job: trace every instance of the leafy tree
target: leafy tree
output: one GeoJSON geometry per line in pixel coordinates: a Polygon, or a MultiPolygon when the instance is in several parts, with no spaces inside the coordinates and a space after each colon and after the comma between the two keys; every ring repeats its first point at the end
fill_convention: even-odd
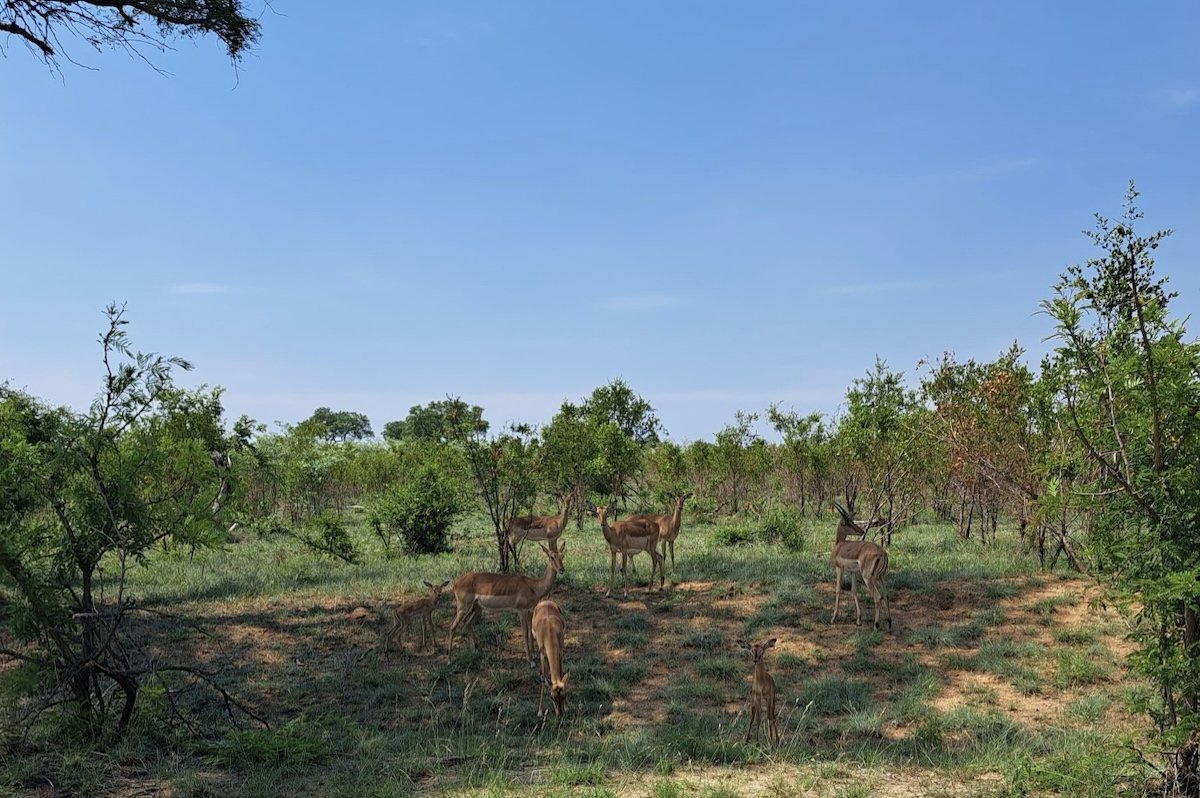
{"type": "Polygon", "coordinates": [[[519,508],[531,503],[537,489],[536,469],[540,451],[540,445],[532,429],[524,425],[510,425],[504,433],[488,438],[486,425],[481,423],[473,408],[457,398],[449,398],[447,417],[449,437],[462,451],[470,472],[479,490],[496,535],[499,570],[509,571],[509,555],[512,551],[507,539],[506,530],[508,520],[518,514],[519,508]]]}
{"type": "Polygon", "coordinates": [[[824,499],[830,459],[829,444],[830,434],[826,426],[823,414],[816,412],[801,416],[793,411],[783,412],[776,403],[767,409],[767,418],[776,432],[782,436],[783,443],[779,450],[778,465],[786,478],[794,483],[796,498],[802,513],[810,499],[816,504],[818,512],[824,499]]]}
{"type": "Polygon", "coordinates": [[[727,426],[717,433],[714,463],[716,470],[718,494],[722,503],[729,507],[730,513],[738,513],[751,485],[766,474],[769,464],[765,441],[752,430],[758,414],[740,411],[735,412],[735,423],[727,426]]]}
{"type": "Polygon", "coordinates": [[[364,414],[348,411],[333,411],[327,407],[319,407],[303,425],[303,429],[312,431],[329,442],[346,442],[351,439],[358,441],[373,437],[370,421],[364,414]]]}
{"type": "Polygon", "coordinates": [[[46,408],[31,397],[0,386],[0,568],[16,597],[8,621],[18,645],[0,650],[0,656],[24,663],[41,674],[24,716],[31,721],[54,706],[72,705],[84,730],[95,735],[109,728],[115,712],[117,733],[127,730],[144,678],[173,670],[211,683],[209,676],[189,665],[164,662],[135,631],[130,617],[139,611],[126,588],[128,566],[146,559],[155,545],[169,540],[189,546],[212,546],[224,540],[223,512],[230,494],[230,463],[251,424],[243,418],[231,434],[224,433],[219,389],[184,391],[173,386],[172,371],[191,368],[183,359],[130,352],[122,308],[108,306],[108,328],[102,336],[104,386],[88,414],[46,408]],[[113,702],[113,689],[124,699],[113,702]]]}
{"type": "Polygon", "coordinates": [[[654,414],[654,409],[647,401],[633,393],[632,389],[620,378],[594,390],[591,396],[583,402],[579,412],[596,428],[606,423],[613,423],[628,438],[641,446],[658,443],[662,425],[654,414]]]}
{"type": "Polygon", "coordinates": [[[455,413],[455,423],[465,431],[468,430],[482,434],[487,432],[488,424],[483,418],[483,410],[480,406],[460,407],[453,404],[453,400],[431,402],[424,406],[413,406],[404,420],[387,422],[383,430],[383,437],[390,441],[425,441],[446,442],[450,435],[449,426],[451,413],[455,413]]]}
{"type": "Polygon", "coordinates": [[[370,510],[369,520],[386,549],[390,549],[393,541],[398,537],[404,541],[404,551],[409,554],[433,554],[448,551],[447,541],[450,527],[464,509],[461,498],[461,486],[439,468],[436,460],[421,464],[408,481],[384,495],[370,510]]]}
{"type": "Polygon", "coordinates": [[[889,371],[884,362],[877,359],[873,370],[864,378],[855,379],[846,395],[848,412],[840,419],[836,434],[837,444],[852,466],[845,476],[844,491],[848,508],[853,513],[859,489],[866,489],[870,514],[882,517],[887,523],[885,534],[889,539],[896,523],[913,510],[920,491],[919,471],[922,465],[918,443],[922,438],[926,416],[915,392],[905,387],[902,373],[889,371]]]}
{"type": "Polygon", "coordinates": [[[1162,701],[1153,714],[1162,734],[1161,747],[1171,753],[1170,788],[1187,795],[1200,795],[1200,566],[1197,531],[1200,520],[1200,343],[1187,339],[1183,322],[1170,318],[1167,305],[1176,295],[1165,289],[1166,279],[1155,276],[1153,253],[1171,231],[1159,231],[1145,238],[1134,231],[1135,223],[1143,217],[1134,204],[1139,193],[1130,182],[1122,218],[1113,223],[1097,214],[1095,231],[1086,233],[1103,255],[1067,269],[1042,307],[1055,323],[1056,348],[1043,364],[1043,379],[1050,385],[1061,423],[1069,431],[1081,462],[1079,498],[1092,510],[1089,550],[1101,574],[1111,583],[1131,621],[1131,634],[1138,647],[1130,663],[1157,684],[1162,701]]]}
{"type": "Polygon", "coordinates": [[[90,2],[78,0],[6,0],[0,4],[0,32],[16,38],[51,66],[55,66],[63,49],[61,41],[64,34],[80,38],[97,49],[112,47],[140,55],[143,47],[164,51],[170,37],[215,35],[223,42],[231,59],[238,62],[260,36],[260,26],[257,20],[246,14],[241,0],[95,0],[90,2]]]}
{"type": "Polygon", "coordinates": [[[1034,410],[1039,387],[1031,371],[1019,361],[1024,352],[1015,344],[992,363],[958,362],[947,352],[922,383],[923,393],[933,405],[934,420],[925,447],[935,455],[929,458],[945,463],[945,486],[955,497],[942,503],[943,515],[956,522],[962,537],[969,537],[976,516],[987,521],[994,536],[998,515],[1002,509],[1018,519],[1023,531],[1029,518],[1031,504],[1041,493],[1041,481],[1036,473],[1043,447],[1034,410]]]}

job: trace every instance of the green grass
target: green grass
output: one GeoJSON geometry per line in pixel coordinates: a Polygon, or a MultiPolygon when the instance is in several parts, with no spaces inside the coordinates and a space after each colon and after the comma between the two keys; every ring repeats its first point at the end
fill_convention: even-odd
{"type": "MultiPolygon", "coordinates": [[[[453,659],[445,656],[446,632],[455,607],[448,591],[435,611],[438,653],[417,652],[411,640],[388,660],[381,651],[389,606],[463,572],[495,567],[495,538],[481,518],[469,518],[453,530],[451,553],[416,558],[387,556],[371,533],[352,528],[362,558],[354,565],[319,558],[284,537],[248,532],[223,551],[160,555],[134,574],[133,590],[145,607],[172,614],[145,618],[160,653],[210,667],[230,693],[271,724],[268,730],[242,713],[235,727],[221,714],[221,697],[194,684],[181,707],[203,719],[197,730],[156,731],[172,709],[148,684],[130,739],[100,755],[55,729],[54,712],[18,756],[0,759],[0,796],[45,783],[78,795],[164,792],[196,796],[296,795],[645,796],[664,798],[870,794],[882,772],[918,768],[967,783],[981,772],[997,774],[996,794],[1105,794],[1137,768],[1117,757],[1101,757],[1156,699],[1105,648],[1106,626],[1093,616],[1084,627],[1064,626],[1062,610],[1088,581],[1065,579],[1061,594],[1044,595],[1061,577],[1043,574],[1004,532],[994,546],[959,540],[951,528],[920,524],[896,534],[888,583],[896,627],[891,634],[828,621],[832,607],[831,524],[800,525],[798,547],[764,540],[760,534],[727,546],[725,529],[755,528],[750,523],[690,524],[686,518],[677,547],[678,585],[661,594],[632,588],[628,600],[607,597],[608,551],[594,523],[566,530],[567,569],[553,593],[567,617],[568,718],[538,718],[539,675],[525,660],[515,613],[484,614],[475,625],[480,644],[457,634],[453,659]],[[752,664],[735,639],[779,638],[765,662],[777,685],[782,745],[777,749],[742,744],[752,664]],[[987,678],[1061,707],[1070,728],[1051,730],[1009,718],[1000,690],[987,678]],[[748,766],[767,783],[761,790],[705,775],[748,766]],[[929,604],[948,585],[953,585],[954,608],[938,615],[929,604]]],[[[27,673],[16,667],[0,674],[0,697],[29,690],[27,673]]],[[[541,565],[527,548],[522,571],[540,574],[541,565]]]]}

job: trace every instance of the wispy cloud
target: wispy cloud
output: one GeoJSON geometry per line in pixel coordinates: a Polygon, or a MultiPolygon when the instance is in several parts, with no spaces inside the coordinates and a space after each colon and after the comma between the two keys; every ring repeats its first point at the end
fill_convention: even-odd
{"type": "Polygon", "coordinates": [[[178,296],[214,295],[228,293],[230,289],[229,286],[215,283],[201,283],[182,283],[169,286],[167,290],[169,294],[178,296]]]}
{"type": "Polygon", "coordinates": [[[607,298],[604,304],[607,309],[619,311],[641,310],[668,307],[680,304],[679,298],[674,296],[659,294],[634,294],[607,298]]]}
{"type": "Polygon", "coordinates": [[[1159,111],[1169,113],[1180,111],[1191,107],[1200,104],[1200,86],[1172,85],[1155,90],[1150,98],[1153,104],[1159,111]]]}

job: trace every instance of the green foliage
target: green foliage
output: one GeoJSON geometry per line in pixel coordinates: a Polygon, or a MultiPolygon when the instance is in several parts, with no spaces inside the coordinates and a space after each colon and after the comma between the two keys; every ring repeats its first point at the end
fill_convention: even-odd
{"type": "Polygon", "coordinates": [[[397,539],[402,540],[405,553],[414,555],[439,553],[448,549],[449,528],[465,509],[461,499],[461,486],[457,481],[447,477],[435,463],[423,463],[407,482],[381,497],[369,510],[368,521],[386,549],[391,549],[397,539]]]}
{"type": "Polygon", "coordinates": [[[788,507],[777,505],[770,508],[763,523],[763,535],[769,541],[782,543],[788,549],[794,551],[802,551],[805,547],[805,539],[802,529],[802,520],[798,512],[788,507]]]}
{"type": "Polygon", "coordinates": [[[333,411],[327,407],[320,407],[302,425],[304,429],[313,431],[329,442],[345,442],[351,440],[362,440],[374,436],[369,420],[364,414],[348,411],[333,411]]]}
{"type": "Polygon", "coordinates": [[[489,425],[483,418],[483,409],[478,406],[468,406],[454,399],[431,402],[424,406],[412,406],[405,420],[386,422],[382,434],[385,439],[392,442],[417,441],[444,443],[450,439],[450,429],[452,416],[453,423],[471,434],[485,435],[489,425]]]}
{"type": "MultiPolygon", "coordinates": [[[[1144,238],[1133,230],[1141,216],[1134,204],[1139,192],[1130,183],[1122,219],[1114,224],[1097,214],[1095,230],[1087,234],[1103,255],[1068,268],[1043,308],[1055,324],[1056,350],[1043,362],[1043,377],[1070,440],[1058,469],[1070,473],[1071,502],[1089,513],[1092,532],[1087,546],[1098,568],[1121,594],[1138,647],[1131,665],[1154,681],[1166,701],[1155,721],[1174,740],[1193,740],[1200,731],[1200,584],[1194,576],[1200,569],[1200,549],[1194,543],[1200,513],[1200,483],[1195,476],[1200,457],[1200,345],[1185,338],[1184,323],[1169,318],[1168,305],[1174,296],[1155,275],[1153,254],[1171,231],[1160,231],[1144,238]]],[[[1192,784],[1200,782],[1200,764],[1191,744],[1179,761],[1180,777],[1192,784]]]]}
{"type": "Polygon", "coordinates": [[[102,391],[87,415],[48,409],[29,396],[0,385],[0,573],[15,599],[9,627],[23,647],[5,650],[5,657],[28,663],[41,670],[39,697],[46,708],[66,702],[77,710],[75,719],[87,734],[103,732],[115,718],[118,732],[127,730],[143,677],[168,664],[128,653],[146,651],[145,641],[131,637],[130,600],[124,589],[130,565],[147,562],[155,547],[211,548],[224,541],[223,512],[233,492],[231,461],[241,455],[249,422],[242,420],[231,435],[223,430],[220,390],[185,391],[173,387],[172,371],[191,367],[184,359],[130,352],[123,307],[108,306],[108,329],[100,338],[105,375],[102,391]]]}

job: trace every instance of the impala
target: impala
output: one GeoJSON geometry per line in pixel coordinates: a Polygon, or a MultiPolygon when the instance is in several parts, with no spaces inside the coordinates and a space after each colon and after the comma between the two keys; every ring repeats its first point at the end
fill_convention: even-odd
{"type": "Polygon", "coordinates": [[[762,715],[766,711],[768,740],[773,745],[778,745],[779,737],[776,721],[775,694],[775,683],[770,674],[766,671],[763,659],[767,649],[774,647],[777,641],[775,637],[760,644],[750,643],[742,639],[736,640],[739,646],[751,652],[754,667],[749,701],[750,717],[749,724],[743,741],[749,743],[751,731],[753,731],[756,739],[760,739],[762,715]]]}
{"type": "Polygon", "coordinates": [[[540,654],[541,691],[539,695],[538,717],[543,717],[543,705],[546,689],[549,688],[551,700],[556,717],[561,718],[565,711],[565,690],[568,677],[562,670],[562,658],[565,624],[559,605],[554,600],[544,599],[538,603],[534,610],[532,618],[532,632],[540,654]]]}
{"type": "Polygon", "coordinates": [[[887,629],[893,628],[885,581],[888,568],[888,555],[885,549],[876,543],[866,540],[867,531],[853,520],[845,509],[835,504],[840,516],[831,556],[835,569],[835,604],[831,622],[836,622],[839,608],[843,571],[848,572],[850,577],[850,590],[856,606],[857,624],[862,626],[862,615],[856,583],[856,574],[860,574],[874,602],[874,625],[877,630],[881,629],[880,618],[881,603],[886,613],[887,629]],[[860,540],[847,540],[847,536],[858,536],[860,540]]]}
{"type": "Polygon", "coordinates": [[[450,585],[456,601],[456,613],[450,627],[447,655],[451,655],[455,629],[462,623],[470,630],[477,646],[473,624],[481,610],[495,611],[515,610],[520,618],[527,659],[534,662],[531,622],[532,610],[553,588],[556,576],[562,569],[563,550],[554,551],[539,543],[548,560],[545,571],[540,579],[520,574],[507,574],[483,572],[467,572],[456,578],[450,585]]]}
{"type": "Polygon", "coordinates": [[[506,532],[507,540],[516,560],[516,545],[522,540],[545,541],[551,550],[557,550],[557,542],[565,528],[572,496],[572,492],[564,492],[561,498],[560,514],[556,516],[524,516],[511,518],[508,522],[506,532]]]}
{"type": "Polygon", "coordinates": [[[433,650],[436,652],[436,635],[433,624],[432,615],[442,591],[450,582],[446,581],[436,586],[425,580],[424,585],[429,589],[429,595],[419,599],[411,600],[396,607],[393,611],[394,621],[387,633],[385,645],[385,657],[390,655],[390,645],[404,626],[414,620],[419,623],[421,637],[420,650],[425,649],[426,629],[428,629],[433,650]]]}
{"type": "Polygon", "coordinates": [[[672,568],[675,572],[674,543],[679,534],[681,523],[681,514],[684,501],[694,495],[690,492],[685,494],[669,494],[674,504],[673,512],[665,515],[651,514],[639,514],[631,515],[628,520],[644,520],[653,522],[658,525],[661,545],[661,552],[665,564],[669,544],[672,568]]]}
{"type": "Polygon", "coordinates": [[[631,519],[609,523],[608,516],[615,507],[615,501],[609,503],[606,507],[600,508],[588,501],[587,507],[600,523],[602,532],[610,550],[610,584],[605,596],[611,596],[615,577],[615,566],[617,553],[622,555],[622,572],[624,583],[624,596],[628,597],[628,577],[626,565],[628,559],[641,552],[645,552],[652,558],[652,567],[647,592],[652,592],[654,572],[657,568],[660,579],[660,590],[664,589],[663,559],[658,552],[659,529],[657,524],[643,520],[631,519]]]}

